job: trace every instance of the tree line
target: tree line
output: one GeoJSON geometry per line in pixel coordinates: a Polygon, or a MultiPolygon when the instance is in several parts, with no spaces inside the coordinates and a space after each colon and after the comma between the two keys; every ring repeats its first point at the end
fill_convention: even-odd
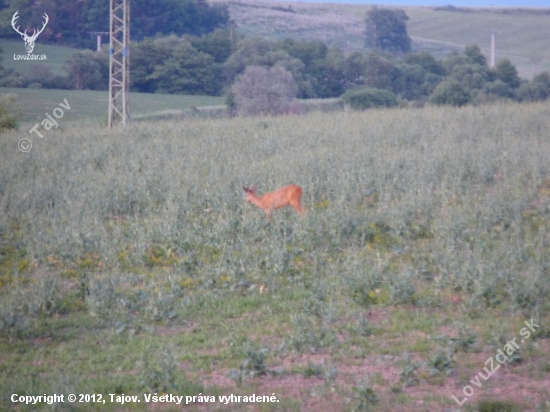
{"type": "MultiPolygon", "coordinates": [[[[13,30],[10,22],[15,11],[19,11],[19,21],[23,28],[41,27],[44,13],[49,15],[49,23],[40,37],[41,42],[71,46],[79,48],[94,48],[96,40],[92,32],[109,32],[109,0],[88,0],[84,1],[64,0],[35,1],[31,0],[0,0],[0,38],[13,38],[13,30]]],[[[228,6],[223,4],[209,5],[206,0],[131,0],[130,5],[130,16],[131,38],[138,41],[159,34],[164,35],[175,34],[179,35],[188,34],[199,36],[228,25],[230,21],[228,6]]]]}
{"type": "MultiPolygon", "coordinates": [[[[410,53],[400,57],[378,50],[347,54],[334,47],[328,47],[320,41],[301,41],[293,39],[271,40],[255,37],[238,38],[232,28],[215,30],[202,36],[184,35],[157,36],[130,43],[131,90],[136,92],[207,95],[222,95],[229,90],[237,78],[248,66],[281,67],[291,73],[296,85],[296,98],[317,98],[338,97],[346,92],[370,88],[385,90],[392,93],[398,98],[409,101],[431,101],[437,104],[459,105],[503,98],[532,101],[546,99],[550,94],[550,75],[547,71],[536,75],[531,82],[520,79],[516,67],[507,59],[500,60],[495,68],[490,68],[479,47],[474,45],[440,60],[426,52],[410,53]]],[[[106,90],[108,86],[108,53],[85,50],[76,53],[65,62],[66,77],[52,74],[49,69],[36,65],[33,72],[27,76],[14,72],[4,73],[0,85],[6,87],[32,87],[106,90]]]]}
{"type": "MultiPolygon", "coordinates": [[[[375,8],[368,12],[366,19],[365,39],[371,48],[364,52],[356,52],[346,55],[336,47],[329,47],[321,41],[309,41],[292,39],[270,40],[264,38],[239,36],[226,20],[216,28],[204,25],[194,33],[145,36],[130,43],[131,90],[135,92],[204,95],[229,95],[229,102],[234,102],[233,87],[237,79],[244,74],[247,67],[254,66],[283,69],[291,75],[294,97],[303,99],[338,97],[343,96],[352,107],[391,106],[400,101],[430,102],[437,104],[461,105],[505,98],[521,101],[543,100],[550,96],[550,73],[544,72],[537,75],[529,82],[520,78],[516,69],[508,59],[500,60],[495,68],[490,68],[479,47],[473,44],[442,59],[437,59],[427,52],[410,53],[410,40],[406,32],[406,13],[399,11],[387,11],[375,8]]],[[[30,76],[4,70],[0,79],[0,87],[32,87],[104,90],[108,89],[108,54],[106,46],[102,52],[87,50],[77,52],[64,63],[67,76],[54,75],[49,69],[36,65],[30,76]]],[[[79,5],[101,13],[100,1],[92,0],[79,5]]],[[[131,4],[139,10],[144,1],[133,0],[131,4]]],[[[150,27],[158,27],[159,23],[151,17],[150,27]]],[[[154,0],[168,6],[172,0],[154,0]]],[[[280,74],[281,79],[288,79],[287,74],[280,74]]],[[[10,4],[24,0],[9,0],[10,4]]],[[[166,21],[178,20],[168,17],[166,21]]],[[[56,0],[60,5],[65,0],[56,0]]]]}

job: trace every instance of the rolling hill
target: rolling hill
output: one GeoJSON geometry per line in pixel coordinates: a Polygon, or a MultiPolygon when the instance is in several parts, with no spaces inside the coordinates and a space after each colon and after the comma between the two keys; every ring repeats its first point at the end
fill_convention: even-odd
{"type": "MultiPolygon", "coordinates": [[[[490,31],[496,31],[496,59],[507,58],[515,65],[523,78],[530,79],[536,71],[550,70],[550,49],[547,42],[550,37],[550,9],[473,8],[439,7],[403,7],[409,18],[407,29],[413,40],[413,51],[426,50],[439,57],[443,56],[466,45],[477,44],[489,59],[490,49],[490,31]]],[[[347,51],[364,50],[363,41],[364,18],[371,5],[324,3],[295,3],[289,4],[250,0],[243,0],[230,3],[231,17],[242,34],[277,38],[292,37],[311,40],[318,39],[347,51]]]]}

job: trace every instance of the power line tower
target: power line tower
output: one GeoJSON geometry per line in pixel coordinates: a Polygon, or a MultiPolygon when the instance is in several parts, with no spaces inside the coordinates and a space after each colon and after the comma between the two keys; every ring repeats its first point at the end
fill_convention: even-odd
{"type": "Polygon", "coordinates": [[[110,51],[109,110],[109,117],[108,124],[110,128],[118,124],[126,125],[129,120],[129,104],[128,100],[129,94],[129,57],[128,53],[129,35],[129,0],[110,0],[110,51]]]}

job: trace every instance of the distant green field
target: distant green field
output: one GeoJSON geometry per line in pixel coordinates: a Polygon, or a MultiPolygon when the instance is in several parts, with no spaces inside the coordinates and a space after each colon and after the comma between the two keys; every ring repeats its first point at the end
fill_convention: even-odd
{"type": "MultiPolygon", "coordinates": [[[[496,31],[496,59],[507,58],[517,67],[521,77],[530,79],[536,71],[550,70],[550,49],[547,42],[550,37],[550,9],[486,9],[476,8],[448,10],[438,10],[428,7],[401,7],[409,17],[407,24],[407,30],[413,41],[413,51],[426,50],[440,58],[467,45],[478,44],[489,61],[490,45],[490,31],[496,31]]],[[[292,37],[305,40],[320,40],[349,52],[356,50],[364,50],[364,19],[371,5],[352,5],[328,3],[293,3],[289,9],[267,2],[242,0],[230,3],[231,17],[240,32],[247,35],[257,35],[273,38],[292,37]]]]}
{"type": "Polygon", "coordinates": [[[410,18],[408,22],[408,30],[414,42],[421,42],[425,40],[447,42],[465,45],[478,44],[489,61],[490,51],[490,31],[496,31],[496,60],[507,58],[517,67],[522,77],[530,79],[534,75],[535,71],[550,70],[550,49],[547,42],[550,37],[550,15],[546,9],[539,12],[522,12],[517,10],[487,9],[481,9],[468,12],[435,10],[431,8],[408,8],[404,10],[410,18]],[[533,60],[541,59],[538,67],[534,64],[533,60]]]}
{"type": "Polygon", "coordinates": [[[46,66],[50,68],[54,74],[66,75],[63,66],[65,60],[79,50],[69,47],[42,44],[38,41],[35,46],[33,54],[39,55],[46,54],[48,60],[44,61],[34,61],[14,60],[13,55],[27,54],[22,40],[13,40],[7,41],[3,38],[1,44],[4,50],[2,57],[2,65],[7,69],[13,69],[22,73],[27,74],[31,72],[34,66],[46,66]]]}
{"type": "MultiPolygon", "coordinates": [[[[0,88],[0,94],[11,93],[16,94],[23,112],[22,121],[27,122],[38,122],[45,118],[45,113],[51,113],[52,109],[56,107],[66,98],[71,107],[64,120],[71,121],[88,119],[95,120],[106,120],[108,109],[108,91],[49,90],[45,89],[32,89],[0,88]]],[[[131,118],[155,117],[169,114],[175,111],[185,111],[194,106],[205,106],[224,105],[224,97],[177,95],[130,93],[130,110],[131,118]]]]}

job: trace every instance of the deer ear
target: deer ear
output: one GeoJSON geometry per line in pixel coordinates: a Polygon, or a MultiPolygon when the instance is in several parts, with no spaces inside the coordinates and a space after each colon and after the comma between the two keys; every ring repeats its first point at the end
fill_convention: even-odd
{"type": "Polygon", "coordinates": [[[246,186],[243,186],[243,190],[246,192],[250,191],[249,190],[246,186]]]}
{"type": "Polygon", "coordinates": [[[249,190],[251,192],[255,192],[256,190],[256,186],[255,184],[251,186],[249,190]]]}

